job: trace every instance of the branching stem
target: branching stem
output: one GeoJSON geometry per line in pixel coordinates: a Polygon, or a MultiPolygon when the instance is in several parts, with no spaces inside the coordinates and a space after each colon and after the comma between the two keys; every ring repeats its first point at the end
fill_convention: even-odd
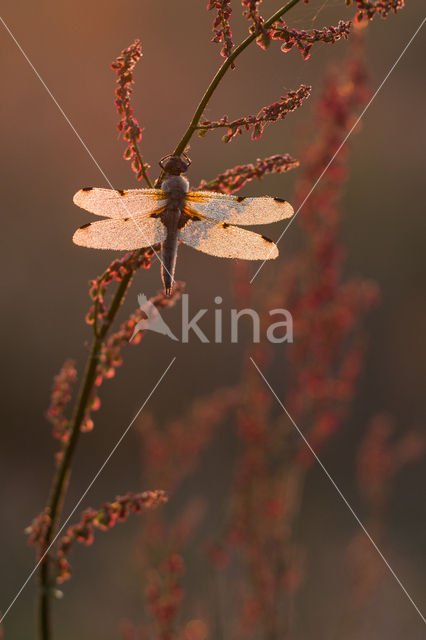
{"type": "MultiPolygon", "coordinates": [[[[134,272],[131,272],[124,277],[116,291],[109,308],[105,322],[98,334],[93,340],[83,379],[81,385],[70,429],[70,437],[62,458],[54,477],[47,509],[50,520],[45,539],[45,548],[49,548],[55,537],[58,523],[68,485],[72,462],[80,433],[80,428],[85,416],[89,399],[95,382],[99,353],[108,332],[113,323],[120,306],[131,282],[134,272]]],[[[50,640],[52,637],[50,603],[53,587],[49,563],[50,559],[48,552],[40,565],[39,574],[39,633],[41,640],[50,640]]]]}
{"type": "MultiPolygon", "coordinates": [[[[257,37],[257,33],[253,33],[237,46],[229,57],[225,59],[215,75],[203,96],[186,131],[174,151],[172,155],[179,155],[183,153],[192,136],[197,129],[201,118],[206,107],[217,87],[227,71],[235,60],[257,37]]],[[[287,4],[276,11],[269,19],[264,22],[264,27],[267,28],[279,19],[301,0],[290,0],[287,4]]],[[[164,173],[163,171],[154,185],[158,187],[163,179],[164,173]]]]}
{"type": "MultiPolygon", "coordinates": [[[[49,548],[55,537],[68,485],[72,463],[79,437],[81,425],[84,419],[91,393],[95,382],[99,353],[108,332],[113,323],[120,306],[125,296],[134,274],[134,270],[125,276],[116,291],[108,311],[105,324],[96,331],[91,348],[74,413],[70,430],[70,438],[53,480],[50,496],[47,507],[47,512],[50,517],[50,523],[46,532],[45,549],[49,548]]],[[[253,33],[242,42],[222,64],[208,87],[197,108],[187,130],[174,150],[174,155],[180,155],[185,149],[192,136],[197,129],[200,119],[211,97],[228,69],[236,58],[258,37],[253,33]]],[[[50,557],[48,552],[40,565],[39,574],[39,635],[41,640],[51,640],[52,636],[50,605],[53,589],[50,567],[50,557]]],[[[282,7],[264,23],[266,29],[301,0],[290,0],[286,5],[282,7]]],[[[134,147],[142,168],[143,176],[149,187],[153,186],[145,170],[137,144],[133,141],[134,147]]],[[[158,186],[162,181],[162,173],[154,184],[158,186]]]]}

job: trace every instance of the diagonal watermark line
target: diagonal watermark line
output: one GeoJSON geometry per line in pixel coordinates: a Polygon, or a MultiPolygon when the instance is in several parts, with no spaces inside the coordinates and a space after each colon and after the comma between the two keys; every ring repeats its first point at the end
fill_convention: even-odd
{"type": "MultiPolygon", "coordinates": [[[[408,49],[423,26],[426,20],[425,16],[405,46],[402,51],[389,70],[371,98],[364,108],[354,124],[348,132],[338,148],[335,152],[330,160],[321,173],[294,215],[290,220],[285,228],[278,238],[275,244],[279,243],[296,218],[300,211],[308,200],[339,153],[375,99],[390,76],[408,49]]],[[[250,280],[250,284],[252,284],[254,280],[272,253],[272,248],[269,255],[263,262],[262,262],[250,280]]]]}
{"type": "MultiPolygon", "coordinates": [[[[128,209],[125,203],[120,197],[109,179],[84,141],[67,115],[31,61],[29,57],[8,26],[0,15],[0,21],[12,39],[34,73],[68,124],[83,147],[86,151],[97,168],[122,205],[125,212],[131,218],[137,229],[142,236],[143,242],[147,242],[146,236],[140,227],[136,219],[128,209]]],[[[163,268],[174,281],[172,276],[164,264],[160,256],[153,246],[149,242],[145,245],[150,247],[160,262],[163,268]]]]}
{"type": "Polygon", "coordinates": [[[406,596],[424,623],[426,624],[426,619],[406,589],[372,537],[332,477],[323,463],[314,450],[305,436],[291,416],[282,402],[252,357],[250,357],[251,362],[268,388],[294,427],[329,480],[352,515],[367,537],[406,596]]]}
{"type": "Polygon", "coordinates": [[[53,539],[33,569],[0,618],[0,624],[1,624],[27,585],[54,544],[92,487],[112,457],[127,434],[142,411],[176,360],[176,355],[163,372],[131,421],[124,431],[91,481],[61,526],[53,539]]]}

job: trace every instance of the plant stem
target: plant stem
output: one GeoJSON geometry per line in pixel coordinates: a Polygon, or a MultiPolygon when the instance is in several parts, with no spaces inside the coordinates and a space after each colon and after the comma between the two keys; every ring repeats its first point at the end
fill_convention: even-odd
{"type": "MultiPolygon", "coordinates": [[[[181,155],[184,151],[192,136],[198,127],[200,119],[205,109],[213,94],[226,72],[238,56],[258,37],[254,32],[236,47],[229,57],[225,59],[215,75],[203,96],[186,131],[174,151],[172,155],[181,155]]],[[[265,29],[269,27],[301,0],[290,0],[287,4],[275,12],[264,24],[265,29]]],[[[164,175],[163,171],[156,182],[156,186],[160,185],[164,175]]]]}
{"type": "MultiPolygon", "coordinates": [[[[68,484],[73,458],[80,433],[80,428],[84,418],[89,398],[95,382],[99,353],[105,338],[113,322],[132,279],[134,271],[124,277],[116,291],[112,301],[106,318],[106,322],[101,329],[98,336],[94,338],[87,363],[85,373],[81,385],[70,430],[70,438],[53,480],[47,511],[50,520],[45,539],[45,549],[49,549],[54,540],[68,484]]],[[[39,633],[41,640],[50,640],[52,636],[50,603],[51,591],[50,568],[49,564],[50,560],[49,553],[46,553],[39,570],[39,633]]]]}
{"type": "MultiPolygon", "coordinates": [[[[96,332],[91,348],[74,413],[70,430],[70,438],[53,480],[47,508],[47,512],[50,517],[50,522],[46,533],[44,550],[49,549],[54,541],[70,476],[72,462],[80,433],[80,428],[85,415],[89,398],[95,382],[99,353],[105,338],[113,322],[126,293],[134,274],[133,270],[124,277],[116,291],[107,314],[106,322],[100,330],[96,332]]],[[[228,69],[236,58],[258,37],[253,33],[242,42],[222,64],[204,94],[185,133],[173,152],[174,155],[180,155],[185,149],[193,134],[197,129],[201,117],[215,90],[228,69]]],[[[40,564],[39,573],[39,634],[40,640],[52,640],[50,600],[51,596],[50,557],[48,551],[40,564]]],[[[274,13],[264,24],[266,29],[270,26],[301,0],[290,0],[287,4],[274,13]]],[[[148,186],[152,186],[150,180],[146,173],[144,166],[137,144],[133,141],[135,150],[141,164],[143,176],[148,186]]],[[[162,171],[154,186],[160,185],[163,177],[162,171]]]]}

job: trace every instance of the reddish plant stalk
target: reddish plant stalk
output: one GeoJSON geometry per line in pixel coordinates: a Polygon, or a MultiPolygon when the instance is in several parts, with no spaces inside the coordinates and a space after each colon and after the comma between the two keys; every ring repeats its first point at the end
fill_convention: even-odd
{"type": "Polygon", "coordinates": [[[45,512],[50,517],[42,547],[39,551],[42,558],[39,569],[39,635],[42,640],[49,640],[52,636],[50,603],[52,595],[50,569],[50,549],[54,541],[64,499],[68,485],[72,463],[91,393],[95,383],[99,354],[105,338],[114,320],[130,284],[133,276],[133,272],[125,276],[117,289],[107,313],[106,321],[100,330],[99,335],[93,339],[89,357],[86,366],[86,370],[81,385],[70,428],[70,435],[52,483],[50,497],[45,512]]]}

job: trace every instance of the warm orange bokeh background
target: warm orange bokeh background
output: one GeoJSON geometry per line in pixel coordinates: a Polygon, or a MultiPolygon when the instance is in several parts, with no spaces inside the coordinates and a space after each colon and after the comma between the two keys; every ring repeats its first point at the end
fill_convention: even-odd
{"type": "MultiPolygon", "coordinates": [[[[0,451],[0,608],[4,610],[34,565],[33,550],[26,547],[23,530],[45,502],[52,471],[53,442],[44,416],[53,376],[68,355],[84,362],[90,332],[83,319],[88,307],[87,281],[104,269],[111,255],[84,250],[70,243],[73,230],[91,218],[72,204],[72,193],[85,184],[107,186],[98,170],[4,29],[0,37],[3,87],[1,105],[3,247],[2,252],[3,412],[0,451]]],[[[424,33],[420,33],[367,113],[362,128],[353,141],[343,229],[348,272],[377,279],[383,293],[382,305],[369,318],[370,345],[366,370],[344,441],[340,438],[338,455],[328,450],[325,462],[350,498],[352,487],[345,477],[347,462],[368,418],[377,411],[390,411],[401,429],[424,425],[424,405],[426,300],[425,296],[424,205],[425,90],[423,81],[424,33]]],[[[220,60],[218,46],[210,43],[212,15],[205,11],[205,2],[144,0],[116,2],[25,2],[6,4],[2,16],[113,184],[118,187],[134,186],[133,175],[122,158],[123,144],[117,135],[113,97],[115,77],[108,64],[138,36],[142,41],[144,57],[136,69],[135,115],[146,129],[142,144],[145,159],[153,164],[175,146],[220,60]]],[[[161,417],[172,416],[208,390],[238,381],[243,345],[177,345],[162,336],[148,335],[140,345],[125,354],[125,363],[114,381],[105,383],[95,430],[81,441],[65,513],[72,507],[174,354],[178,360],[148,408],[161,417]]],[[[62,622],[58,638],[117,638],[116,623],[123,616],[138,619],[140,579],[130,554],[139,524],[134,517],[129,523],[98,538],[93,549],[76,549],[73,555],[74,575],[57,607],[62,622]]],[[[339,65],[347,45],[342,41],[331,47],[317,44],[308,63],[295,51],[282,55],[277,44],[266,53],[255,47],[245,53],[225,79],[206,112],[208,119],[252,113],[302,82],[312,84],[314,98],[324,70],[330,62],[339,65]]],[[[304,525],[312,534],[314,563],[301,638],[327,639],[327,623],[333,616],[333,594],[340,588],[333,569],[324,567],[324,560],[355,525],[318,469],[313,469],[304,525]],[[325,570],[329,581],[328,604],[315,598],[315,585],[323,591],[325,570]]],[[[281,152],[297,156],[308,129],[311,108],[308,104],[282,123],[268,128],[260,141],[252,143],[246,135],[225,146],[215,132],[191,145],[193,186],[230,166],[281,152]]],[[[394,567],[420,604],[426,593],[426,583],[420,571],[425,552],[423,495],[424,475],[419,464],[402,475],[393,504],[389,538],[394,567]]],[[[422,19],[419,3],[411,3],[398,15],[370,24],[367,35],[367,53],[372,87],[377,87],[422,19]]],[[[224,308],[233,306],[228,284],[229,264],[182,248],[176,275],[187,282],[191,308],[212,307],[215,295],[224,297],[224,308]]],[[[84,503],[96,505],[130,489],[139,490],[138,439],[132,431],[84,503]]],[[[374,637],[421,637],[423,626],[389,575],[374,637]],[[398,612],[390,628],[387,607],[398,612]]],[[[352,15],[341,0],[313,0],[289,13],[289,24],[298,28],[327,25],[352,15]]],[[[33,637],[33,582],[18,600],[5,623],[6,639],[33,637]]],[[[249,185],[243,194],[289,196],[295,172],[249,185]]],[[[149,271],[138,274],[125,308],[135,307],[137,293],[154,294],[160,285],[158,264],[149,271]]],[[[292,250],[295,229],[282,240],[280,261],[292,250]]],[[[236,13],[234,34],[238,42],[247,24],[236,13]]],[[[202,495],[213,478],[204,475],[195,490],[202,495]]],[[[172,326],[178,326],[178,307],[168,314],[172,326]]],[[[268,14],[281,4],[277,0],[263,3],[268,14]]],[[[277,238],[281,229],[277,224],[268,234],[277,238]]],[[[214,471],[222,475],[220,453],[214,471]]]]}

